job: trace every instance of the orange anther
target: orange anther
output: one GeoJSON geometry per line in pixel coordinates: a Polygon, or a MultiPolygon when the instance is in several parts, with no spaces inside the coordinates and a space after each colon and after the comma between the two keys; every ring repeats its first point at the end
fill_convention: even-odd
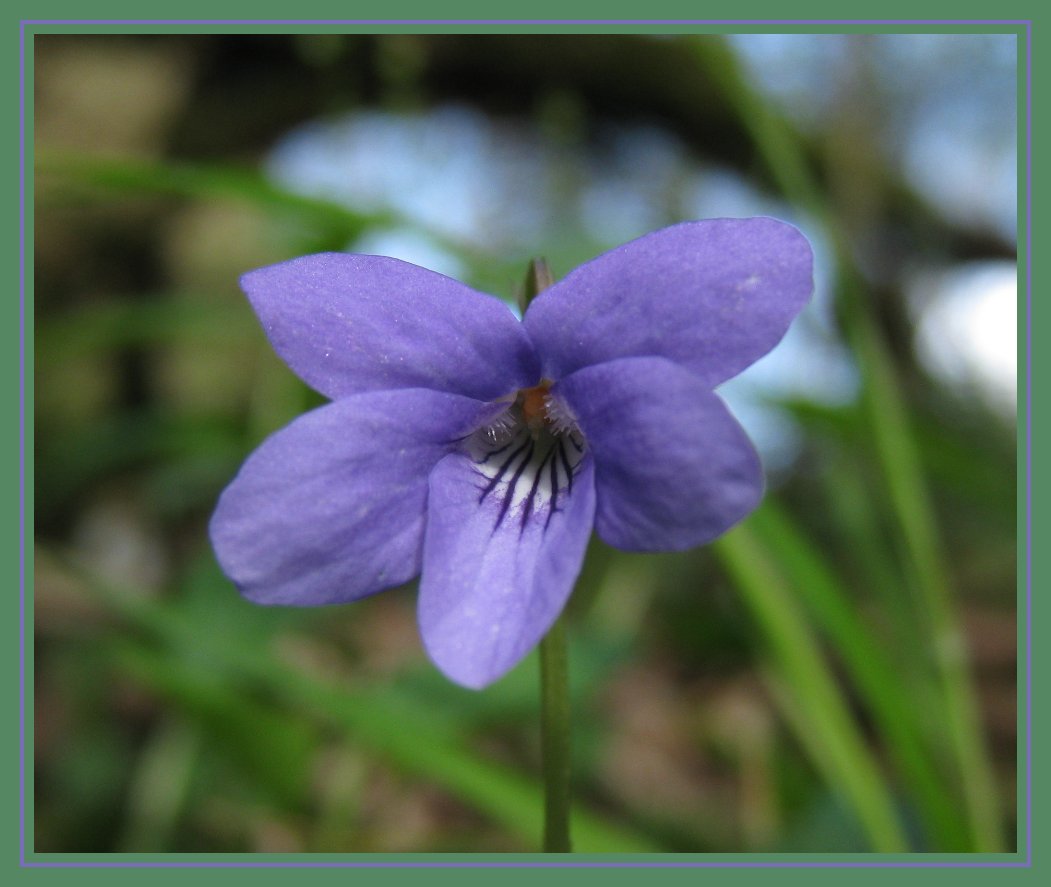
{"type": "Polygon", "coordinates": [[[546,397],[551,386],[550,382],[545,381],[532,388],[524,389],[519,392],[518,398],[523,418],[527,425],[534,428],[547,422],[546,407],[546,397]]]}

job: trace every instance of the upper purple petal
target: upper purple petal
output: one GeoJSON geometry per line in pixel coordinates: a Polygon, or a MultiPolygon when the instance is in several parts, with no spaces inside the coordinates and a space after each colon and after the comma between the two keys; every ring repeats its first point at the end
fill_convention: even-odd
{"type": "Polygon", "coordinates": [[[768,217],[687,222],[646,235],[582,265],[534,300],[523,321],[542,358],[543,376],[556,380],[580,368],[624,357],[656,356],[667,358],[690,370],[712,387],[737,374],[776,345],[812,292],[812,252],[806,238],[794,227],[768,217]]]}
{"type": "Polygon", "coordinates": [[[563,399],[575,416],[595,462],[597,505],[595,529],[603,540],[616,548],[641,551],[680,550],[712,540],[748,514],[760,501],[764,484],[760,462],[747,436],[719,398],[690,372],[662,358],[628,358],[585,368],[556,383],[551,394],[563,399]]]}
{"type": "MultiPolygon", "coordinates": [[[[507,449],[497,457],[507,463],[503,474],[485,473],[470,455],[456,452],[442,460],[431,475],[423,566],[419,598],[419,624],[425,647],[437,666],[451,679],[467,687],[482,688],[500,677],[518,663],[550,629],[569,597],[580,570],[592,526],[595,504],[591,460],[554,451],[554,461],[526,450],[507,449]],[[573,463],[571,486],[566,468],[573,463]],[[550,496],[552,478],[558,495],[550,496]]],[[[503,462],[492,462],[495,473],[503,462]]]]}
{"type": "Polygon", "coordinates": [[[211,540],[221,567],[248,599],[261,604],[321,605],[348,601],[406,582],[419,572],[429,473],[460,439],[492,416],[493,406],[456,395],[417,389],[363,393],[328,404],[302,416],[264,441],[222,494],[210,525],[211,540]]]}
{"type": "Polygon", "coordinates": [[[363,391],[403,388],[426,388],[454,393],[489,401],[538,381],[539,363],[525,330],[505,304],[442,275],[393,258],[331,253],[295,259],[247,273],[240,279],[277,353],[309,385],[332,399],[363,391]]]}

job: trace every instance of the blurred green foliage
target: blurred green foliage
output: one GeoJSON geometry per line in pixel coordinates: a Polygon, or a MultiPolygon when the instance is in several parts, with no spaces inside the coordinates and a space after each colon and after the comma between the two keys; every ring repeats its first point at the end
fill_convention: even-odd
{"type": "MultiPolygon", "coordinates": [[[[328,611],[259,609],[241,601],[212,560],[205,528],[214,500],[254,443],[319,401],[274,357],[236,285],[239,273],[301,252],[348,248],[360,237],[395,226],[425,227],[395,210],[295,195],[260,171],[261,156],[284,130],[321,114],[376,109],[421,111],[450,99],[500,118],[511,117],[588,156],[609,123],[663,127],[685,141],[696,160],[730,163],[828,245],[822,270],[835,299],[836,336],[848,349],[861,381],[857,398],[834,406],[795,395],[771,404],[800,428],[803,441],[790,467],[775,472],[766,503],[746,522],[709,548],[675,555],[624,555],[594,541],[571,608],[577,851],[996,851],[1015,845],[1015,441],[1012,429],[980,403],[928,376],[895,334],[906,315],[903,275],[866,273],[864,245],[924,227],[902,264],[1012,257],[1013,244],[936,213],[878,156],[869,160],[870,213],[845,212],[832,126],[803,134],[750,82],[730,44],[713,37],[134,37],[37,37],[35,268],[35,846],[38,851],[534,851],[541,831],[535,659],[477,695],[447,683],[427,663],[414,632],[414,593],[408,588],[328,611]],[[95,130],[84,117],[84,95],[114,118],[95,130]]],[[[422,232],[461,262],[470,282],[510,299],[522,258],[432,230],[422,232]]],[[[558,274],[607,245],[569,218],[542,243],[521,245],[523,254],[545,253],[558,274]]]]}

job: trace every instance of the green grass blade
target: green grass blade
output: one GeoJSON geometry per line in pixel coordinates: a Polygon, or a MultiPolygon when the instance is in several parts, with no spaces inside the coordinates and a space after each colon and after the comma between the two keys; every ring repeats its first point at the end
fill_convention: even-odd
{"type": "Polygon", "coordinates": [[[142,160],[131,158],[113,158],[41,152],[37,157],[35,169],[39,185],[45,189],[52,184],[106,192],[116,192],[137,196],[155,194],[204,199],[223,198],[241,200],[269,214],[294,214],[323,228],[332,236],[349,241],[360,235],[368,226],[393,224],[397,220],[392,214],[356,212],[334,202],[295,194],[273,184],[258,172],[235,167],[142,160]]]}
{"type": "Polygon", "coordinates": [[[125,830],[119,842],[120,852],[162,852],[170,846],[187,801],[188,787],[198,760],[201,742],[199,731],[182,718],[168,717],[161,722],[136,762],[129,788],[125,830]]]}
{"type": "Polygon", "coordinates": [[[875,852],[904,852],[909,848],[892,799],[876,763],[850,713],[796,601],[764,550],[747,526],[739,526],[711,545],[737,586],[762,633],[779,674],[803,714],[809,736],[806,744],[812,746],[811,740],[819,737],[823,752],[814,763],[824,773],[832,789],[841,792],[863,826],[875,852]]]}
{"type": "Polygon", "coordinates": [[[38,352],[47,355],[48,369],[87,355],[103,354],[116,349],[147,345],[176,344],[183,342],[221,344],[255,342],[259,336],[258,323],[250,312],[237,302],[181,293],[167,293],[160,296],[148,295],[134,301],[116,299],[87,303],[61,313],[54,313],[39,320],[34,331],[38,352]]]}
{"type": "MultiPolygon", "coordinates": [[[[187,664],[206,662],[210,674],[227,682],[251,684],[259,693],[277,699],[283,708],[340,729],[369,752],[402,771],[434,782],[502,825],[530,847],[539,846],[544,804],[539,778],[525,776],[504,765],[492,763],[471,749],[465,737],[403,695],[339,686],[303,672],[277,658],[261,643],[251,645],[209,630],[199,619],[188,619],[180,608],[119,590],[67,564],[86,590],[134,627],[149,636],[138,652],[161,657],[171,680],[191,680],[187,664]],[[157,650],[158,641],[164,645],[164,651],[157,650]]],[[[614,824],[577,804],[573,817],[573,833],[577,852],[659,852],[660,848],[629,828],[614,824]]]]}
{"type": "Polygon", "coordinates": [[[969,670],[963,637],[950,597],[933,518],[903,396],[886,346],[873,322],[860,277],[853,270],[852,256],[843,228],[830,211],[809,168],[800,141],[790,127],[747,82],[730,47],[722,40],[697,41],[697,52],[737,113],[777,186],[786,197],[820,223],[834,255],[847,336],[862,375],[862,400],[887,486],[887,493],[908,575],[930,624],[930,645],[939,674],[946,738],[963,787],[975,851],[994,852],[1002,848],[996,792],[969,670]]]}
{"type": "Polygon", "coordinates": [[[930,640],[944,698],[947,737],[957,761],[974,837],[974,849],[984,853],[1003,850],[995,782],[985,746],[980,712],[972,685],[964,635],[952,599],[947,575],[940,553],[935,521],[904,401],[889,355],[867,314],[859,311],[860,319],[853,325],[855,345],[866,379],[863,395],[898,532],[897,538],[910,577],[916,589],[930,625],[930,640]]]}
{"type": "Polygon", "coordinates": [[[906,785],[914,796],[929,831],[933,847],[950,851],[967,850],[967,822],[961,819],[954,788],[946,784],[925,746],[922,720],[928,713],[925,707],[919,708],[915,694],[902,692],[903,686],[912,686],[912,679],[902,674],[901,660],[892,660],[866,625],[834,572],[775,501],[769,499],[751,516],[748,526],[754,532],[756,540],[777,563],[795,593],[808,608],[842,660],[887,743],[906,785]]]}

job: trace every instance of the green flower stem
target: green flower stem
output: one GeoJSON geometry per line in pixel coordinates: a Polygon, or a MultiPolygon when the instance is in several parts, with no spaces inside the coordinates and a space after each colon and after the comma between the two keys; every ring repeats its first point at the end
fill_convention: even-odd
{"type": "MultiPolygon", "coordinates": [[[[570,713],[566,635],[563,614],[554,624],[539,646],[541,694],[541,744],[545,805],[543,847],[545,852],[571,852],[570,829],[570,713]]],[[[533,299],[555,281],[544,258],[534,258],[530,263],[519,296],[519,306],[524,313],[533,299]]]]}
{"type": "Polygon", "coordinates": [[[560,617],[540,644],[541,715],[540,719],[542,759],[545,793],[545,814],[543,848],[545,852],[571,852],[570,829],[570,711],[566,636],[564,617],[560,617]]]}

